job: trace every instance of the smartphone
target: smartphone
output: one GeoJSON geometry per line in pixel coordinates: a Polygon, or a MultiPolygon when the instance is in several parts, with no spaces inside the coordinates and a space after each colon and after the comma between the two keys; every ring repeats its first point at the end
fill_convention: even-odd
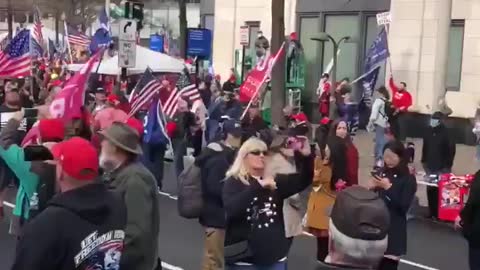
{"type": "Polygon", "coordinates": [[[24,111],[24,117],[27,118],[36,118],[38,115],[38,109],[36,108],[25,108],[24,111]]]}
{"type": "Polygon", "coordinates": [[[379,172],[375,171],[371,171],[370,173],[372,177],[373,177],[378,180],[382,179],[381,178],[379,174],[379,172]]]}
{"type": "Polygon", "coordinates": [[[24,148],[24,160],[27,161],[40,161],[53,160],[54,158],[52,154],[49,149],[44,146],[40,145],[29,145],[24,148]]]}

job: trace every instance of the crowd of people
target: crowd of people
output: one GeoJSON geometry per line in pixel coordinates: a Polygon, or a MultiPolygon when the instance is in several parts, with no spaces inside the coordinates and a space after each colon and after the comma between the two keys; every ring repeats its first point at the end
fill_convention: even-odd
{"type": "MultiPolygon", "coordinates": [[[[417,184],[412,167],[414,153],[405,140],[405,114],[413,102],[404,82],[397,87],[390,79],[390,91],[385,87],[378,88],[366,129],[375,134],[371,177],[366,187],[359,186],[359,155],[354,138],[359,126],[358,104],[354,102],[349,79],[343,79],[336,87],[334,96],[330,96],[331,83],[328,74],[324,74],[318,91],[321,122],[313,126],[303,112],[286,107],[284,125],[274,125],[262,117],[262,103],[246,107],[238,101],[234,76],[221,85],[219,77],[208,77],[196,82],[202,101],[208,112],[208,118],[193,111],[189,100],[179,100],[177,113],[163,127],[169,140],[146,139],[142,113],[130,116],[127,94],[117,88],[113,78],[93,76],[96,82],[90,83],[82,113],[69,122],[50,118],[48,107],[71,73],[59,67],[38,66],[38,72],[33,80],[6,81],[3,86],[2,101],[0,108],[0,218],[4,218],[3,202],[9,185],[18,188],[9,232],[18,239],[13,270],[120,269],[153,270],[162,268],[158,250],[160,216],[158,191],[163,189],[164,163],[167,150],[172,146],[175,175],[179,179],[190,166],[198,166],[201,186],[201,213],[196,217],[205,231],[205,253],[201,270],[287,270],[289,250],[295,237],[307,232],[316,238],[318,269],[398,269],[400,258],[407,253],[407,217],[417,190],[417,184]],[[38,128],[38,134],[31,143],[25,144],[25,133],[33,127],[38,128]],[[184,157],[189,155],[195,156],[191,165],[184,157]]],[[[444,122],[446,115],[436,111],[432,116],[424,141],[421,160],[428,175],[451,171],[455,154],[455,143],[448,135],[444,122]]],[[[471,196],[458,224],[468,229],[472,257],[478,254],[478,218],[473,214],[479,205],[478,198],[471,196]]],[[[438,190],[430,186],[427,192],[433,218],[437,215],[438,190]]],[[[168,99],[173,84],[164,79],[159,94],[159,99],[168,99]]]]}

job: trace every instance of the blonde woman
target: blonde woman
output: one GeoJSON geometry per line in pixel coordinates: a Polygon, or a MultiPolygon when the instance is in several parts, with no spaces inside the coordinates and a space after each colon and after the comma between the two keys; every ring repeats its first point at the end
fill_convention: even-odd
{"type": "Polygon", "coordinates": [[[285,236],[285,227],[282,208],[285,199],[305,189],[311,182],[313,170],[313,160],[311,156],[310,145],[306,143],[304,148],[300,152],[297,168],[299,173],[289,174],[279,174],[274,177],[266,176],[265,171],[267,147],[264,142],[256,138],[250,138],[242,145],[232,166],[227,172],[223,190],[223,200],[226,213],[226,229],[225,250],[226,270],[285,270],[287,266],[287,257],[291,244],[291,239],[285,236]]]}

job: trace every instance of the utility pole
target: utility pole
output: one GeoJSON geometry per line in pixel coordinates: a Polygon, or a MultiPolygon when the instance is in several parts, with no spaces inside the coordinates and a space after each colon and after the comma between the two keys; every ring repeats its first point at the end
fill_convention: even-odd
{"type": "Polygon", "coordinates": [[[8,36],[9,40],[12,40],[13,36],[13,13],[11,5],[11,0],[8,0],[7,11],[7,18],[8,32],[8,36]]]}
{"type": "MultiPolygon", "coordinates": [[[[271,102],[272,123],[278,125],[282,125],[284,121],[283,112],[286,102],[285,79],[285,57],[280,57],[273,68],[271,78],[272,93],[271,94],[272,99],[271,102]]],[[[285,40],[284,9],[285,11],[285,0],[276,0],[272,2],[271,10],[272,14],[272,28],[271,49],[271,53],[277,53],[280,49],[285,40]]]]}
{"type": "Polygon", "coordinates": [[[188,27],[187,21],[186,0],[178,0],[179,6],[179,11],[180,41],[180,55],[182,59],[186,59],[186,55],[187,25],[188,27]]]}

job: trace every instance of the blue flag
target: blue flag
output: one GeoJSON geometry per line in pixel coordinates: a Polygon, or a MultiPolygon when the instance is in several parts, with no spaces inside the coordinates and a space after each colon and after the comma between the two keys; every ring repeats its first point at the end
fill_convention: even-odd
{"type": "Polygon", "coordinates": [[[386,31],[383,27],[374,41],[372,45],[370,47],[367,53],[365,61],[365,73],[369,72],[372,69],[377,65],[388,58],[389,56],[388,43],[386,31]]]}
{"type": "Polygon", "coordinates": [[[112,39],[109,32],[103,28],[99,28],[95,33],[92,38],[90,45],[90,50],[92,54],[96,53],[99,49],[103,47],[107,47],[112,43],[112,39]]]}
{"type": "Polygon", "coordinates": [[[362,100],[366,106],[371,107],[372,103],[372,98],[377,80],[380,69],[380,66],[378,66],[368,72],[362,80],[362,85],[364,90],[363,94],[363,98],[362,100]]]}
{"type": "Polygon", "coordinates": [[[163,111],[161,107],[161,103],[159,99],[156,99],[151,105],[149,110],[147,114],[144,118],[144,133],[143,142],[150,144],[165,144],[165,145],[169,143],[169,139],[165,129],[166,121],[163,111]]]}

